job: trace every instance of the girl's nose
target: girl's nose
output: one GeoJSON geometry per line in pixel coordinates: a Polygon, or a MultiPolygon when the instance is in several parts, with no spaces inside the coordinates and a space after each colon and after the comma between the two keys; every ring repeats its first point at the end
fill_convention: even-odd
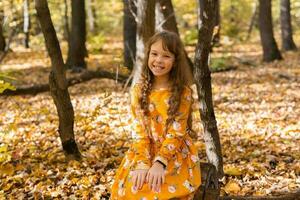
{"type": "Polygon", "coordinates": [[[158,63],[162,62],[162,57],[161,56],[157,56],[156,61],[156,62],[160,62],[158,63]]]}

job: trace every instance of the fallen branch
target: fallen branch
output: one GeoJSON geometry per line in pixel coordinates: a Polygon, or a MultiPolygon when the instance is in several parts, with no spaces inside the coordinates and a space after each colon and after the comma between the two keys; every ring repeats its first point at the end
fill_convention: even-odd
{"type": "MultiPolygon", "coordinates": [[[[84,82],[97,78],[103,78],[114,79],[114,81],[116,77],[115,73],[112,73],[104,71],[85,71],[85,72],[80,75],[80,76],[68,79],[68,86],[71,86],[84,82]]],[[[31,95],[35,95],[39,93],[49,91],[49,85],[48,83],[46,84],[42,84],[18,87],[17,87],[15,91],[7,90],[6,90],[0,95],[7,95],[5,96],[12,95],[25,95],[23,94],[31,95]]],[[[128,77],[123,75],[118,74],[118,81],[122,82],[126,81],[128,77]]]]}
{"type": "Polygon", "coordinates": [[[293,193],[283,194],[285,195],[273,196],[224,196],[220,197],[220,200],[300,200],[300,190],[298,191],[293,193]]]}

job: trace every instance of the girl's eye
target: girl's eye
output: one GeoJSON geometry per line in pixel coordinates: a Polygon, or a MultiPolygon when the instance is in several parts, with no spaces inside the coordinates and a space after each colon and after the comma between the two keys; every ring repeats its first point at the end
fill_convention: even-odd
{"type": "Polygon", "coordinates": [[[153,52],[152,51],[151,55],[156,56],[158,54],[153,52]]]}
{"type": "Polygon", "coordinates": [[[171,57],[168,55],[164,55],[164,57],[169,58],[171,57]]]}

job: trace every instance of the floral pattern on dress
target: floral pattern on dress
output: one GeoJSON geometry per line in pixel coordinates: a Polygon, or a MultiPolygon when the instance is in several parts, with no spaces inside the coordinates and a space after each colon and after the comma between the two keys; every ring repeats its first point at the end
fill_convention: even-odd
{"type": "Polygon", "coordinates": [[[197,148],[193,143],[191,138],[187,133],[187,119],[191,110],[191,105],[192,101],[191,90],[187,87],[184,89],[179,109],[172,124],[166,129],[165,125],[167,117],[168,104],[170,95],[170,90],[165,90],[151,91],[149,98],[149,107],[150,115],[147,117],[143,116],[143,113],[138,105],[138,95],[140,91],[140,85],[135,85],[131,91],[131,102],[132,126],[132,143],[129,149],[121,163],[117,171],[112,187],[111,200],[164,200],[175,198],[182,200],[193,199],[195,191],[201,182],[200,165],[197,148]],[[148,188],[148,184],[145,182],[141,190],[133,187],[132,178],[132,172],[136,169],[149,169],[156,160],[163,162],[166,166],[165,173],[165,182],[162,186],[160,192],[153,192],[148,188]]]}

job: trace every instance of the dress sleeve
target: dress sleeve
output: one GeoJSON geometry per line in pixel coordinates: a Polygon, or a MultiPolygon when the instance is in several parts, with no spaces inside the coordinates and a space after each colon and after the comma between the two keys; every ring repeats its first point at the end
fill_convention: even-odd
{"type": "Polygon", "coordinates": [[[147,119],[143,117],[142,110],[139,105],[138,98],[139,91],[141,86],[135,85],[131,90],[130,100],[130,104],[133,123],[132,124],[132,137],[133,141],[132,146],[135,153],[134,161],[135,159],[136,163],[136,166],[135,164],[134,169],[149,169],[151,166],[150,145],[150,139],[148,135],[148,131],[149,127],[144,123],[147,119]]]}
{"type": "Polygon", "coordinates": [[[181,146],[183,141],[183,139],[187,133],[187,122],[189,115],[191,111],[192,97],[192,93],[191,89],[187,88],[186,89],[183,93],[178,112],[177,113],[175,117],[173,122],[169,125],[166,136],[166,138],[163,142],[161,147],[159,151],[154,159],[154,161],[159,161],[166,165],[167,167],[168,162],[175,154],[181,146]]]}

